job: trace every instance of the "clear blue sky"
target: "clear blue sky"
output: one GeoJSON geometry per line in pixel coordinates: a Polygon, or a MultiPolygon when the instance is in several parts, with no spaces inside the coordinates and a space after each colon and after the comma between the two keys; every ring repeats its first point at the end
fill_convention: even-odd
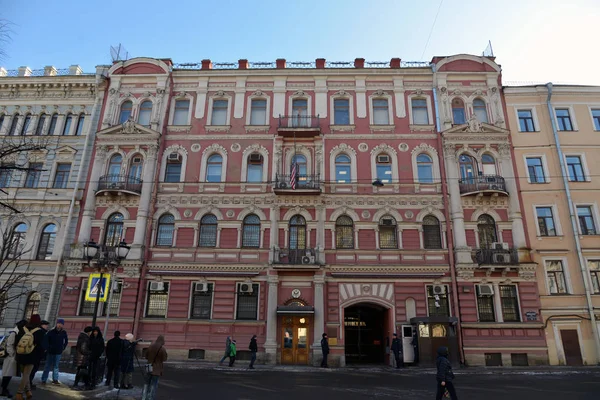
{"type": "Polygon", "coordinates": [[[215,61],[235,61],[241,58],[257,61],[271,61],[281,57],[296,62],[322,57],[335,62],[362,57],[375,62],[401,56],[402,60],[430,60],[432,56],[460,53],[480,54],[491,39],[497,60],[503,67],[505,81],[550,81],[600,85],[600,53],[597,48],[600,16],[600,0],[444,0],[435,26],[431,29],[440,0],[271,0],[121,1],[30,0],[24,1],[0,0],[0,17],[14,22],[13,39],[6,49],[8,56],[0,64],[10,70],[25,65],[35,68],[51,65],[62,67],[78,64],[91,73],[96,65],[110,62],[109,47],[122,42],[132,56],[169,57],[175,62],[189,62],[209,58],[215,61]],[[430,30],[432,34],[429,45],[425,48],[430,30]]]}

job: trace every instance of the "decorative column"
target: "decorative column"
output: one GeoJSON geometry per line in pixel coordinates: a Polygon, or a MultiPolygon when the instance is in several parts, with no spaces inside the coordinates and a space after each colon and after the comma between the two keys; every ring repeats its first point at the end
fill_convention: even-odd
{"type": "Polygon", "coordinates": [[[321,264],[325,264],[325,256],[324,251],[325,247],[325,220],[326,210],[324,204],[319,204],[315,206],[316,211],[317,227],[316,240],[315,247],[317,251],[317,259],[321,264]]]}
{"type": "Polygon", "coordinates": [[[82,244],[87,242],[90,240],[92,219],[93,220],[95,216],[95,211],[96,199],[95,195],[101,175],[105,169],[105,161],[108,150],[108,146],[98,146],[95,151],[94,162],[91,173],[90,180],[87,190],[85,203],[81,221],[78,239],[78,243],[82,244]]]}
{"type": "Polygon", "coordinates": [[[499,322],[504,322],[503,318],[502,307],[502,303],[499,285],[496,281],[494,284],[493,282],[494,294],[494,308],[495,312],[496,322],[501,323],[499,322]]]}
{"type": "Polygon", "coordinates": [[[325,331],[325,316],[324,293],[324,275],[316,274],[313,281],[314,287],[314,329],[313,334],[314,338],[313,349],[313,365],[319,365],[322,357],[320,343],[322,335],[325,331]]]}
{"type": "Polygon", "coordinates": [[[278,275],[268,275],[267,279],[268,287],[268,291],[266,321],[266,334],[265,347],[266,357],[265,362],[268,364],[276,364],[277,360],[277,320],[278,322],[277,314],[278,292],[278,275]]]}
{"type": "Polygon", "coordinates": [[[473,263],[471,255],[471,250],[467,245],[464,221],[464,215],[461,202],[459,183],[459,174],[456,157],[455,145],[450,143],[444,143],[444,149],[445,165],[447,174],[448,190],[450,198],[450,214],[452,221],[455,247],[456,263],[473,263]]]}
{"type": "Polygon", "coordinates": [[[146,230],[154,179],[156,170],[158,145],[156,144],[148,145],[147,156],[144,167],[142,189],[138,209],[133,244],[127,259],[140,259],[142,255],[141,252],[146,239],[146,230]]]}
{"type": "Polygon", "coordinates": [[[275,258],[278,257],[279,252],[278,250],[279,246],[278,227],[278,223],[280,211],[280,206],[275,204],[270,207],[270,245],[271,249],[270,254],[270,262],[272,263],[279,260],[275,258]]]}

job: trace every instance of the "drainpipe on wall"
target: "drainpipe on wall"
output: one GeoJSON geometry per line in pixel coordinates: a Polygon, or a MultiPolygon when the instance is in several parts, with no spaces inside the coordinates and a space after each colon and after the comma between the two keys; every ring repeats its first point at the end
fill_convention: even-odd
{"type": "Polygon", "coordinates": [[[589,272],[584,257],[583,257],[581,244],[578,232],[577,218],[575,212],[575,207],[571,195],[565,161],[561,146],[551,101],[553,84],[549,81],[546,85],[548,91],[547,102],[548,111],[556,146],[559,161],[561,169],[562,178],[568,204],[571,223],[574,236],[578,259],[583,281],[589,315],[593,333],[597,356],[597,363],[600,364],[600,338],[590,290],[591,285],[589,272]]]}
{"type": "MultiPolygon", "coordinates": [[[[440,177],[444,202],[444,214],[446,222],[446,231],[447,245],[452,284],[453,313],[457,316],[458,319],[456,328],[457,332],[459,356],[461,365],[465,365],[465,360],[463,346],[463,339],[461,326],[460,309],[458,294],[458,287],[455,268],[455,262],[453,248],[453,240],[451,226],[451,220],[447,201],[448,197],[448,193],[445,169],[445,160],[443,155],[439,157],[440,167],[440,177]]],[[[433,81],[434,79],[433,91],[435,114],[435,120],[437,135],[438,149],[443,153],[443,146],[441,134],[441,127],[439,113],[437,90],[435,82],[436,65],[432,63],[433,81]]]]}

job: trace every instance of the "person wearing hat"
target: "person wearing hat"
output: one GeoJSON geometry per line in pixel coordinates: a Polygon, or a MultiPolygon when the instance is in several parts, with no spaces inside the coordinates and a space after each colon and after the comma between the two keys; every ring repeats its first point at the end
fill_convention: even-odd
{"type": "Polygon", "coordinates": [[[76,360],[77,370],[74,382],[73,389],[78,389],[79,380],[83,380],[85,386],[84,389],[89,390],[90,388],[89,373],[88,375],[89,358],[91,354],[90,336],[93,329],[91,326],[87,326],[79,335],[76,346],[76,360]]]}
{"type": "Polygon", "coordinates": [[[49,322],[43,319],[40,323],[40,329],[44,332],[44,337],[41,346],[36,346],[36,351],[38,352],[38,356],[31,372],[30,377],[30,386],[32,390],[36,390],[36,385],[32,382],[35,376],[39,369],[40,364],[42,359],[44,359],[46,355],[48,347],[47,337],[46,335],[48,331],[49,326],[49,322]]]}
{"type": "Polygon", "coordinates": [[[46,339],[48,347],[47,350],[47,356],[43,374],[42,375],[41,380],[42,384],[46,384],[49,374],[51,368],[52,370],[52,383],[59,385],[59,365],[61,357],[68,344],[68,337],[67,333],[64,329],[64,319],[57,319],[56,326],[46,334],[46,339]]]}
{"type": "Polygon", "coordinates": [[[31,382],[29,378],[34,365],[38,364],[43,352],[42,346],[45,333],[41,328],[41,317],[37,314],[33,314],[30,319],[28,324],[23,327],[23,330],[18,333],[15,342],[17,343],[16,350],[16,360],[23,369],[22,376],[15,399],[18,400],[24,400],[24,394],[28,400],[33,397],[31,391],[31,382]],[[27,344],[33,345],[33,349],[27,344]],[[20,339],[24,339],[23,343],[20,339]]]}

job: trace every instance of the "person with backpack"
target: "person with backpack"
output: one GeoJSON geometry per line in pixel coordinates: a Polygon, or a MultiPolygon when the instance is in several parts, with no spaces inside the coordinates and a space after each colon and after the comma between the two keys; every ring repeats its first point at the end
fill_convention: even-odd
{"type": "Polygon", "coordinates": [[[254,364],[256,360],[257,350],[258,352],[257,339],[257,335],[253,335],[250,342],[249,347],[250,352],[251,350],[251,359],[249,367],[250,369],[254,369],[254,364]]]}
{"type": "Polygon", "coordinates": [[[93,329],[91,326],[87,326],[79,335],[76,346],[76,360],[77,370],[74,382],[73,389],[77,390],[79,389],[78,385],[81,379],[84,383],[84,390],[89,390],[90,386],[88,370],[89,362],[89,358],[91,353],[90,336],[93,329]]]}
{"type": "Polygon", "coordinates": [[[27,320],[22,320],[17,323],[15,328],[9,332],[7,337],[4,342],[5,347],[4,348],[6,355],[2,365],[2,381],[1,386],[2,390],[0,395],[9,398],[13,398],[8,389],[8,386],[13,376],[17,375],[16,346],[16,338],[19,332],[23,330],[23,327],[27,324],[27,320]]]}
{"type": "Polygon", "coordinates": [[[36,362],[34,365],[29,377],[30,381],[30,386],[32,390],[36,390],[36,386],[33,382],[33,380],[37,372],[38,372],[41,361],[46,355],[47,350],[48,346],[47,334],[49,326],[49,322],[45,320],[41,320],[40,327],[43,332],[43,338],[42,345],[36,347],[36,352],[38,353],[36,358],[36,362]]]}
{"type": "Polygon", "coordinates": [[[230,345],[229,356],[230,358],[229,367],[232,367],[234,364],[236,357],[237,352],[236,345],[236,340],[232,340],[230,345]]]}
{"type": "Polygon", "coordinates": [[[41,321],[41,317],[37,314],[33,314],[30,318],[29,323],[24,326],[22,331],[17,334],[16,341],[16,360],[23,369],[22,377],[14,400],[23,400],[25,395],[28,400],[32,398],[30,376],[32,370],[42,354],[39,349],[42,347],[45,333],[40,327],[41,321]]]}
{"type": "Polygon", "coordinates": [[[167,352],[164,346],[165,342],[163,335],[159,335],[156,340],[148,349],[146,357],[149,365],[151,366],[149,372],[149,384],[147,388],[144,392],[143,400],[155,400],[159,379],[163,375],[164,366],[164,362],[167,361],[167,352]]]}
{"type": "Polygon", "coordinates": [[[111,378],[113,378],[113,372],[114,376],[113,385],[115,389],[119,388],[120,367],[122,354],[124,345],[123,341],[120,337],[120,331],[114,331],[114,337],[107,342],[106,348],[107,370],[105,386],[110,386],[111,378]]]}
{"type": "Polygon", "coordinates": [[[59,383],[59,365],[61,357],[68,344],[68,336],[66,332],[63,328],[64,324],[64,319],[58,319],[55,327],[46,334],[46,337],[48,345],[46,361],[41,379],[42,384],[46,384],[51,368],[52,370],[52,383],[58,385],[59,383]]]}

